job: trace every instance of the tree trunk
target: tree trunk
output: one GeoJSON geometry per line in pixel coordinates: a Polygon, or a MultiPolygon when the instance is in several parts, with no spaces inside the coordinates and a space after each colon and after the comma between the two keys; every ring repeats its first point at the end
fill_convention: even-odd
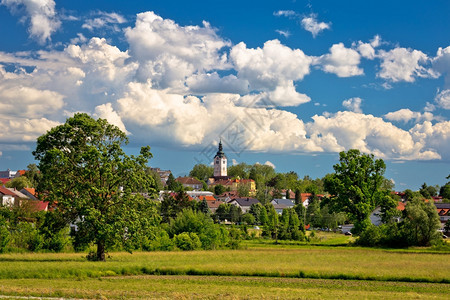
{"type": "Polygon", "coordinates": [[[103,241],[97,241],[97,260],[100,261],[105,261],[105,242],[103,241]]]}

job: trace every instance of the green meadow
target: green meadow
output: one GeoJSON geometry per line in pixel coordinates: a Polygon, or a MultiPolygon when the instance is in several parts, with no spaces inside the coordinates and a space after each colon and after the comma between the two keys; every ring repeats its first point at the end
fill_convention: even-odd
{"type": "Polygon", "coordinates": [[[211,299],[219,297],[228,299],[269,298],[286,299],[290,298],[325,299],[347,298],[388,299],[413,298],[440,299],[447,298],[450,288],[450,267],[449,252],[424,249],[398,250],[334,246],[316,246],[286,243],[282,244],[246,242],[241,250],[232,250],[169,252],[136,252],[132,254],[123,252],[112,252],[106,262],[91,262],[86,260],[83,253],[15,253],[0,255],[0,296],[19,296],[120,299],[127,298],[176,298],[180,299],[201,298],[211,299]]]}

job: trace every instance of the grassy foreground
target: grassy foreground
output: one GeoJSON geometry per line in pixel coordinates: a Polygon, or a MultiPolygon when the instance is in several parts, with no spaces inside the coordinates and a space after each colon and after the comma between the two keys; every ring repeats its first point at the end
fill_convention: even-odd
{"type": "Polygon", "coordinates": [[[54,254],[50,253],[22,254],[0,254],[0,295],[15,295],[88,298],[97,298],[103,296],[109,298],[215,298],[219,296],[223,298],[358,298],[389,299],[396,298],[446,298],[450,289],[450,262],[448,252],[410,251],[395,251],[363,248],[283,245],[265,245],[253,246],[249,244],[247,250],[232,250],[177,252],[159,252],[111,253],[111,258],[106,262],[87,262],[81,253],[54,254]]]}

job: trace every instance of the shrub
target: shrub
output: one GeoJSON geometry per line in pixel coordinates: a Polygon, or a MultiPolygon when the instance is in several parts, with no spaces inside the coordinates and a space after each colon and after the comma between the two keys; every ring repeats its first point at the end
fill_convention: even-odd
{"type": "Polygon", "coordinates": [[[190,233],[184,232],[174,236],[174,241],[176,246],[181,250],[188,251],[197,249],[201,247],[201,243],[199,238],[197,234],[192,232],[190,233]]]}
{"type": "Polygon", "coordinates": [[[0,253],[6,252],[10,239],[10,235],[9,231],[7,227],[6,221],[4,220],[2,216],[0,216],[0,253]]]}
{"type": "Polygon", "coordinates": [[[12,236],[13,244],[18,248],[26,249],[34,252],[38,251],[43,248],[44,239],[39,233],[37,229],[35,229],[34,224],[23,222],[21,223],[19,223],[13,232],[12,236]]]}
{"type": "Polygon", "coordinates": [[[168,234],[164,229],[158,228],[157,229],[146,236],[145,235],[142,239],[142,250],[147,251],[169,251],[174,249],[174,243],[170,238],[168,234]]]}
{"type": "Polygon", "coordinates": [[[369,225],[360,233],[359,237],[356,242],[358,245],[365,246],[373,247],[375,246],[379,246],[382,239],[382,233],[379,227],[378,227],[374,225],[369,225]]]}
{"type": "Polygon", "coordinates": [[[220,227],[220,225],[214,223],[211,217],[200,212],[193,211],[192,209],[187,209],[179,213],[175,219],[171,221],[169,229],[169,235],[174,236],[184,232],[195,233],[201,241],[201,247],[207,250],[225,247],[228,242],[228,233],[226,229],[220,227]]]}

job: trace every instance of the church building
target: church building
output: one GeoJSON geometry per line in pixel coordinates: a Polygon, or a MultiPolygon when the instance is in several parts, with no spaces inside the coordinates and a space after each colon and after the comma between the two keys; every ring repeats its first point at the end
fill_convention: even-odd
{"type": "Polygon", "coordinates": [[[224,152],[223,153],[223,149],[221,141],[220,140],[218,151],[215,155],[213,165],[214,163],[214,178],[215,180],[224,179],[228,179],[227,172],[227,158],[224,152]]]}

